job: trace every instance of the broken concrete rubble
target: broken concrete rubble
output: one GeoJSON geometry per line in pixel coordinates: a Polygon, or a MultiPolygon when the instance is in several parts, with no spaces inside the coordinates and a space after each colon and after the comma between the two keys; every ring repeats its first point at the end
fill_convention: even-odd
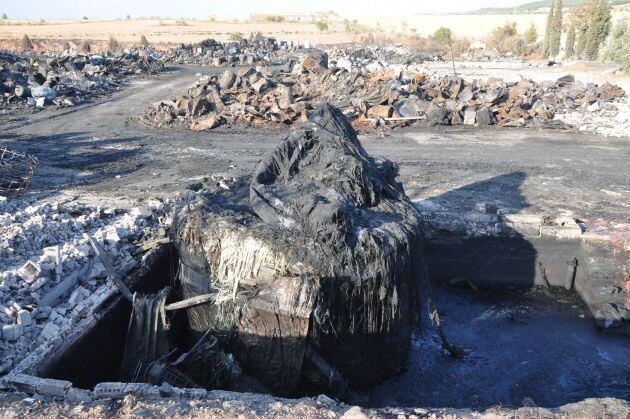
{"type": "Polygon", "coordinates": [[[92,208],[78,204],[49,202],[45,200],[31,202],[22,198],[4,202],[0,208],[0,287],[0,321],[3,331],[3,339],[0,343],[0,350],[3,354],[3,373],[17,364],[35,348],[45,342],[59,337],[60,330],[72,324],[72,319],[81,316],[95,291],[106,284],[106,275],[100,262],[95,260],[87,240],[81,236],[86,232],[93,236],[115,255],[116,265],[121,272],[127,272],[139,263],[135,242],[142,239],[152,239],[160,218],[164,217],[164,203],[159,211],[140,208],[127,214],[117,214],[110,209],[92,208]]]}
{"type": "Polygon", "coordinates": [[[602,103],[598,100],[587,106],[586,112],[582,109],[556,114],[554,118],[571,126],[577,127],[578,131],[594,132],[607,137],[626,137],[630,131],[630,98],[626,97],[609,102],[602,103]]]}
{"type": "Polygon", "coordinates": [[[630,407],[629,403],[621,398],[592,398],[552,408],[536,407],[531,399],[521,407],[497,406],[482,408],[394,407],[371,408],[355,406],[335,401],[323,395],[293,399],[281,398],[269,395],[217,390],[209,391],[172,388],[167,391],[158,386],[148,386],[136,383],[104,383],[98,387],[101,398],[96,398],[96,391],[84,391],[71,386],[67,391],[65,400],[37,395],[24,399],[25,393],[5,393],[0,400],[4,412],[14,414],[19,411],[28,411],[29,415],[37,417],[73,417],[88,418],[97,417],[113,410],[123,410],[129,416],[163,416],[166,411],[171,417],[245,417],[254,413],[259,418],[288,417],[341,417],[346,414],[368,417],[406,417],[412,419],[421,417],[436,418],[499,417],[528,417],[535,416],[549,418],[586,417],[596,417],[604,411],[615,417],[623,417],[630,407]],[[82,399],[74,400],[78,393],[82,399]],[[156,392],[160,394],[159,398],[155,397],[156,392]]]}
{"type": "MultiPolygon", "coordinates": [[[[504,213],[498,212],[505,208],[493,208],[493,203],[483,204],[475,207],[479,214],[467,214],[464,221],[477,224],[487,221],[490,226],[494,226],[494,233],[502,237],[507,237],[511,238],[520,234],[527,236],[535,236],[541,238],[551,238],[555,241],[558,234],[562,235],[566,234],[570,236],[560,239],[564,241],[569,240],[569,237],[575,237],[583,231],[578,232],[575,226],[582,227],[580,221],[571,223],[554,221],[556,217],[536,216],[541,222],[533,221],[528,221],[525,216],[521,218],[514,216],[516,217],[506,217],[504,213]]],[[[65,316],[69,316],[68,311],[64,312],[65,307],[57,307],[66,303],[70,306],[74,306],[79,304],[87,299],[92,295],[96,296],[99,289],[94,290],[89,284],[84,288],[77,280],[77,284],[71,283],[70,288],[70,297],[64,290],[60,291],[60,296],[55,304],[51,304],[52,308],[42,305],[43,297],[40,303],[36,313],[32,315],[32,321],[42,323],[42,318],[38,320],[34,317],[48,315],[53,324],[57,325],[59,320],[64,323],[61,319],[65,316]],[[61,310],[56,309],[61,308],[61,310]]],[[[64,255],[63,246],[50,246],[43,249],[43,256],[46,256],[46,261],[39,259],[38,264],[46,264],[43,269],[46,274],[46,278],[42,278],[39,274],[32,277],[30,290],[35,289],[31,286],[36,282],[40,288],[34,290],[43,292],[48,289],[48,291],[45,296],[50,296],[53,290],[62,283],[57,283],[56,275],[58,274],[57,270],[60,266],[64,269],[63,260],[64,255]],[[61,257],[56,256],[61,251],[61,257]],[[56,287],[52,288],[53,284],[56,287]],[[62,263],[58,263],[60,260],[62,263]]],[[[603,298],[596,303],[602,307],[599,311],[602,315],[598,320],[598,325],[609,330],[618,329],[623,323],[623,314],[620,309],[621,306],[617,303],[603,298]],[[611,315],[611,313],[621,313],[621,315],[617,314],[611,315]]],[[[575,269],[575,265],[565,264],[562,268],[562,276],[558,275],[559,270],[554,267],[547,269],[551,265],[545,260],[545,256],[542,252],[539,260],[542,267],[539,274],[541,282],[543,278],[553,286],[557,286],[556,283],[560,284],[562,281],[562,286],[570,286],[570,277],[571,269],[575,269]]],[[[66,340],[68,335],[68,328],[62,324],[56,329],[51,326],[52,332],[48,332],[44,333],[37,339],[36,344],[32,344],[28,349],[32,348],[45,347],[52,347],[57,340],[66,340]],[[40,345],[40,340],[46,340],[40,345]]],[[[113,255],[117,253],[121,240],[123,245],[128,241],[124,239],[124,231],[119,232],[117,228],[111,228],[108,226],[102,230],[101,236],[103,244],[107,244],[113,255]]],[[[2,307],[2,311],[7,317],[2,319],[8,325],[10,321],[20,325],[20,314],[24,311],[31,313],[31,307],[20,302],[2,307]]],[[[334,381],[337,381],[337,378],[340,374],[338,370],[330,368],[325,366],[320,366],[319,361],[316,357],[317,353],[314,354],[307,351],[304,358],[304,364],[308,364],[311,369],[313,364],[320,372],[319,376],[324,375],[330,377],[334,377],[334,381]],[[332,371],[334,374],[320,374],[324,371],[332,371]]],[[[261,291],[257,296],[259,300],[255,301],[248,309],[264,313],[275,308],[270,307],[269,299],[274,302],[277,296],[275,294],[270,296],[261,291]]],[[[431,156],[423,156],[420,152],[420,164],[427,162],[430,168],[429,170],[434,170],[436,163],[431,156]],[[426,160],[422,160],[423,157],[426,157],[426,160]]],[[[452,111],[453,105],[445,100],[443,104],[438,104],[438,108],[443,108],[450,112],[451,122],[458,113],[452,111]]],[[[105,275],[103,266],[96,261],[95,271],[97,273],[96,281],[100,284],[100,280],[105,275]]],[[[173,394],[173,389],[163,383],[158,387],[158,391],[163,398],[165,394],[173,394]]],[[[291,88],[292,86],[281,84],[275,87],[277,91],[278,105],[281,109],[280,98],[281,90],[287,91],[283,87],[291,88]]],[[[278,281],[272,284],[281,289],[289,289],[296,282],[290,281],[288,286],[283,282],[278,281]]],[[[86,226],[89,222],[89,217],[82,217],[78,219],[75,214],[76,224],[86,226]]],[[[220,187],[227,190],[235,187],[233,181],[223,181],[220,187]]],[[[13,359],[9,359],[7,365],[5,361],[0,368],[4,372],[13,367],[13,359]]],[[[247,290],[248,282],[237,288],[236,300],[243,297],[240,293],[243,289],[247,290]]],[[[105,323],[107,319],[104,321],[101,315],[106,312],[103,310],[97,310],[93,312],[96,314],[95,319],[101,319],[101,323],[105,323]]],[[[423,106],[418,103],[426,101],[419,101],[411,95],[404,100],[410,99],[414,104],[414,108],[423,106]]],[[[95,300],[91,299],[86,303],[81,306],[83,311],[92,306],[95,300]]],[[[282,306],[291,305],[291,302],[287,303],[286,300],[287,295],[283,294],[279,296],[286,299],[280,301],[282,306]]],[[[388,103],[367,108],[366,114],[378,106],[393,106],[388,103]]],[[[66,272],[76,268],[69,262],[65,267],[66,272]]],[[[211,298],[203,303],[197,304],[198,307],[204,304],[213,304],[214,298],[211,298]]],[[[496,89],[490,97],[500,97],[500,89],[496,89]]],[[[77,323],[74,329],[82,329],[86,323],[77,323]]],[[[407,158],[412,159],[411,153],[404,155],[401,153],[402,158],[406,161],[407,158]]],[[[257,330],[258,325],[256,323],[251,329],[243,328],[246,333],[249,330],[257,330]]],[[[136,215],[147,214],[146,209],[138,210],[136,215]]],[[[138,387],[130,386],[138,389],[141,393],[147,387],[137,386],[138,387]]],[[[460,163],[454,161],[448,163],[454,168],[460,163]]],[[[463,90],[460,94],[468,97],[469,90],[463,90]]],[[[198,297],[209,296],[213,296],[216,294],[207,294],[201,293],[198,297]]],[[[57,346],[59,352],[63,352],[65,348],[64,346],[57,346]]],[[[152,388],[147,390],[147,394],[153,394],[155,389],[152,388]]],[[[426,108],[416,113],[416,116],[430,109],[426,108]]],[[[206,89],[207,95],[213,94],[213,90],[206,89]]],[[[62,268],[62,280],[69,279],[64,274],[62,268]]],[[[475,117],[474,124],[476,120],[477,109],[472,111],[475,117]]],[[[471,100],[473,91],[470,89],[470,97],[466,100],[471,100]]],[[[111,291],[117,296],[115,288],[112,287],[111,291]]],[[[70,262],[78,263],[73,257],[70,262]]],[[[366,141],[366,147],[370,146],[369,141],[366,141]]],[[[239,164],[236,160],[234,165],[238,167],[239,164]]],[[[484,105],[488,97],[484,96],[484,105]]],[[[187,309],[187,306],[178,308],[181,309],[187,309]]],[[[597,292],[602,291],[603,296],[604,287],[597,292]]],[[[446,164],[441,161],[436,164],[446,164]]],[[[392,158],[399,158],[394,154],[392,158]]],[[[18,267],[22,264],[16,264],[15,267],[18,267]]],[[[268,147],[268,142],[263,145],[268,147]]],[[[409,178],[404,178],[406,183],[409,178]]],[[[72,317],[73,322],[77,317],[72,317]]],[[[122,388],[127,388],[122,383],[122,388]]],[[[453,89],[459,89],[456,85],[453,89]]],[[[206,193],[202,189],[201,194],[206,193]]],[[[133,251],[139,251],[139,247],[133,251]]],[[[452,171],[461,170],[457,168],[452,171]]],[[[156,209],[151,208],[152,211],[156,211],[156,209]]],[[[304,317],[302,312],[298,313],[304,317]]],[[[439,177],[436,183],[440,182],[439,177]]],[[[111,287],[114,284],[108,283],[111,287]]],[[[229,169],[233,169],[232,164],[229,169]]],[[[467,283],[472,283],[469,279],[467,283]]],[[[264,316],[262,320],[267,320],[264,316]]],[[[71,396],[67,396],[69,401],[71,396]]],[[[303,298],[300,294],[299,299],[303,298]]],[[[236,73],[233,78],[236,79],[236,73]]],[[[111,281],[102,281],[106,283],[111,281]]],[[[90,317],[90,314],[84,317],[90,317]]],[[[416,171],[413,175],[417,175],[416,171]]],[[[468,134],[471,131],[467,130],[468,134]]],[[[563,264],[566,261],[562,260],[563,264]]],[[[70,394],[70,389],[67,393],[70,394]]],[[[525,134],[518,134],[524,136],[525,134]]],[[[618,295],[618,291],[613,292],[617,293],[618,295]]],[[[537,401],[539,400],[534,396],[537,401]]],[[[453,157],[449,155],[449,158],[453,157]]],[[[578,267],[578,273],[580,268],[578,267]]],[[[284,328],[284,324],[281,326],[284,328]]]]}

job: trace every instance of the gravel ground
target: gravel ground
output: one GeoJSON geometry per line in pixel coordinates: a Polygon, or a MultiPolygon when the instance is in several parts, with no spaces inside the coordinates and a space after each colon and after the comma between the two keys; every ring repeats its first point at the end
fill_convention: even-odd
{"type": "Polygon", "coordinates": [[[0,415],[7,418],[64,417],[91,418],[131,417],[138,418],[160,417],[181,418],[261,418],[282,417],[359,419],[369,418],[489,418],[626,418],[630,412],[630,406],[627,401],[609,398],[591,399],[550,409],[530,406],[516,409],[497,406],[483,410],[459,409],[394,408],[368,409],[337,403],[324,397],[291,400],[262,395],[232,393],[216,391],[208,399],[189,401],[165,400],[142,400],[129,396],[121,400],[105,400],[84,404],[73,404],[29,398],[19,394],[0,395],[0,415]]]}

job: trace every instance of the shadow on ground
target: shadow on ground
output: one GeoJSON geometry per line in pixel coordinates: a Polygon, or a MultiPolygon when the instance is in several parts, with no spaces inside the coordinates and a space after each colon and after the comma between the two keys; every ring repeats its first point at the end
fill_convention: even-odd
{"type": "MultiPolygon", "coordinates": [[[[483,409],[498,405],[520,406],[533,403],[542,407],[555,407],[592,397],[630,398],[630,350],[627,337],[604,334],[597,329],[585,306],[574,291],[534,287],[537,252],[523,236],[515,233],[508,239],[497,240],[491,237],[463,241],[462,234],[443,231],[438,233],[437,243],[426,243],[435,299],[450,340],[466,348],[468,354],[464,360],[455,360],[442,351],[437,334],[424,318],[422,326],[414,335],[408,367],[404,373],[377,386],[368,393],[369,405],[373,407],[398,406],[449,407],[483,409]],[[494,278],[483,283],[496,284],[503,278],[510,286],[495,287],[471,286],[464,279],[473,278],[481,279],[485,276],[494,278]],[[460,279],[451,285],[449,279],[460,279]]],[[[484,202],[521,211],[530,205],[520,191],[526,175],[520,171],[498,176],[449,191],[429,200],[449,212],[472,211],[476,203],[484,202]]]]}
{"type": "Polygon", "coordinates": [[[32,192],[47,192],[63,188],[90,184],[102,181],[135,171],[142,166],[140,158],[145,152],[143,145],[138,141],[143,137],[129,136],[110,138],[103,138],[91,136],[86,132],[78,131],[46,136],[38,136],[22,138],[16,135],[6,136],[0,140],[0,147],[4,147],[24,153],[32,154],[38,157],[41,165],[36,169],[30,188],[32,192]]]}

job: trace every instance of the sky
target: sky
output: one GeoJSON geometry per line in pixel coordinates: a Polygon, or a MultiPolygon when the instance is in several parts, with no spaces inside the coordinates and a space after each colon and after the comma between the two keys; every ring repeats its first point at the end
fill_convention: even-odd
{"type": "Polygon", "coordinates": [[[312,0],[308,1],[290,0],[132,0],[0,0],[0,13],[6,13],[10,18],[21,19],[78,19],[85,16],[91,19],[103,19],[122,18],[128,15],[135,17],[159,16],[164,17],[206,18],[210,15],[235,18],[246,17],[251,13],[305,12],[333,10],[342,15],[351,17],[372,16],[392,16],[470,11],[485,7],[507,7],[529,2],[525,0],[396,0],[390,4],[380,0],[312,0]]]}

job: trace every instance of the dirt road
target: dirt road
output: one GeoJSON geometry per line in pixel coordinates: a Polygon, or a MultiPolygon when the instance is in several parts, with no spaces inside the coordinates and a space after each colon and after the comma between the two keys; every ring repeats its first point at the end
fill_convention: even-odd
{"type": "MultiPolygon", "coordinates": [[[[131,120],[152,103],[179,94],[193,81],[196,73],[211,73],[219,71],[211,68],[173,67],[156,79],[140,81],[107,99],[68,110],[52,112],[44,111],[3,125],[0,145],[37,155],[42,160],[29,193],[46,192],[117,202],[118,206],[132,205],[136,200],[152,196],[168,196],[201,178],[214,174],[239,176],[250,173],[263,154],[275,147],[289,130],[285,127],[223,127],[207,132],[194,132],[183,129],[153,129],[142,126],[131,120]]],[[[438,128],[409,128],[392,132],[383,138],[373,134],[363,134],[359,137],[370,153],[392,159],[401,166],[401,179],[413,199],[427,199],[448,191],[459,190],[461,205],[473,206],[477,201],[499,200],[505,205],[533,211],[553,210],[577,217],[602,217],[624,223],[629,222],[630,144],[626,138],[612,139],[589,134],[528,129],[444,127],[438,128]]]]}

